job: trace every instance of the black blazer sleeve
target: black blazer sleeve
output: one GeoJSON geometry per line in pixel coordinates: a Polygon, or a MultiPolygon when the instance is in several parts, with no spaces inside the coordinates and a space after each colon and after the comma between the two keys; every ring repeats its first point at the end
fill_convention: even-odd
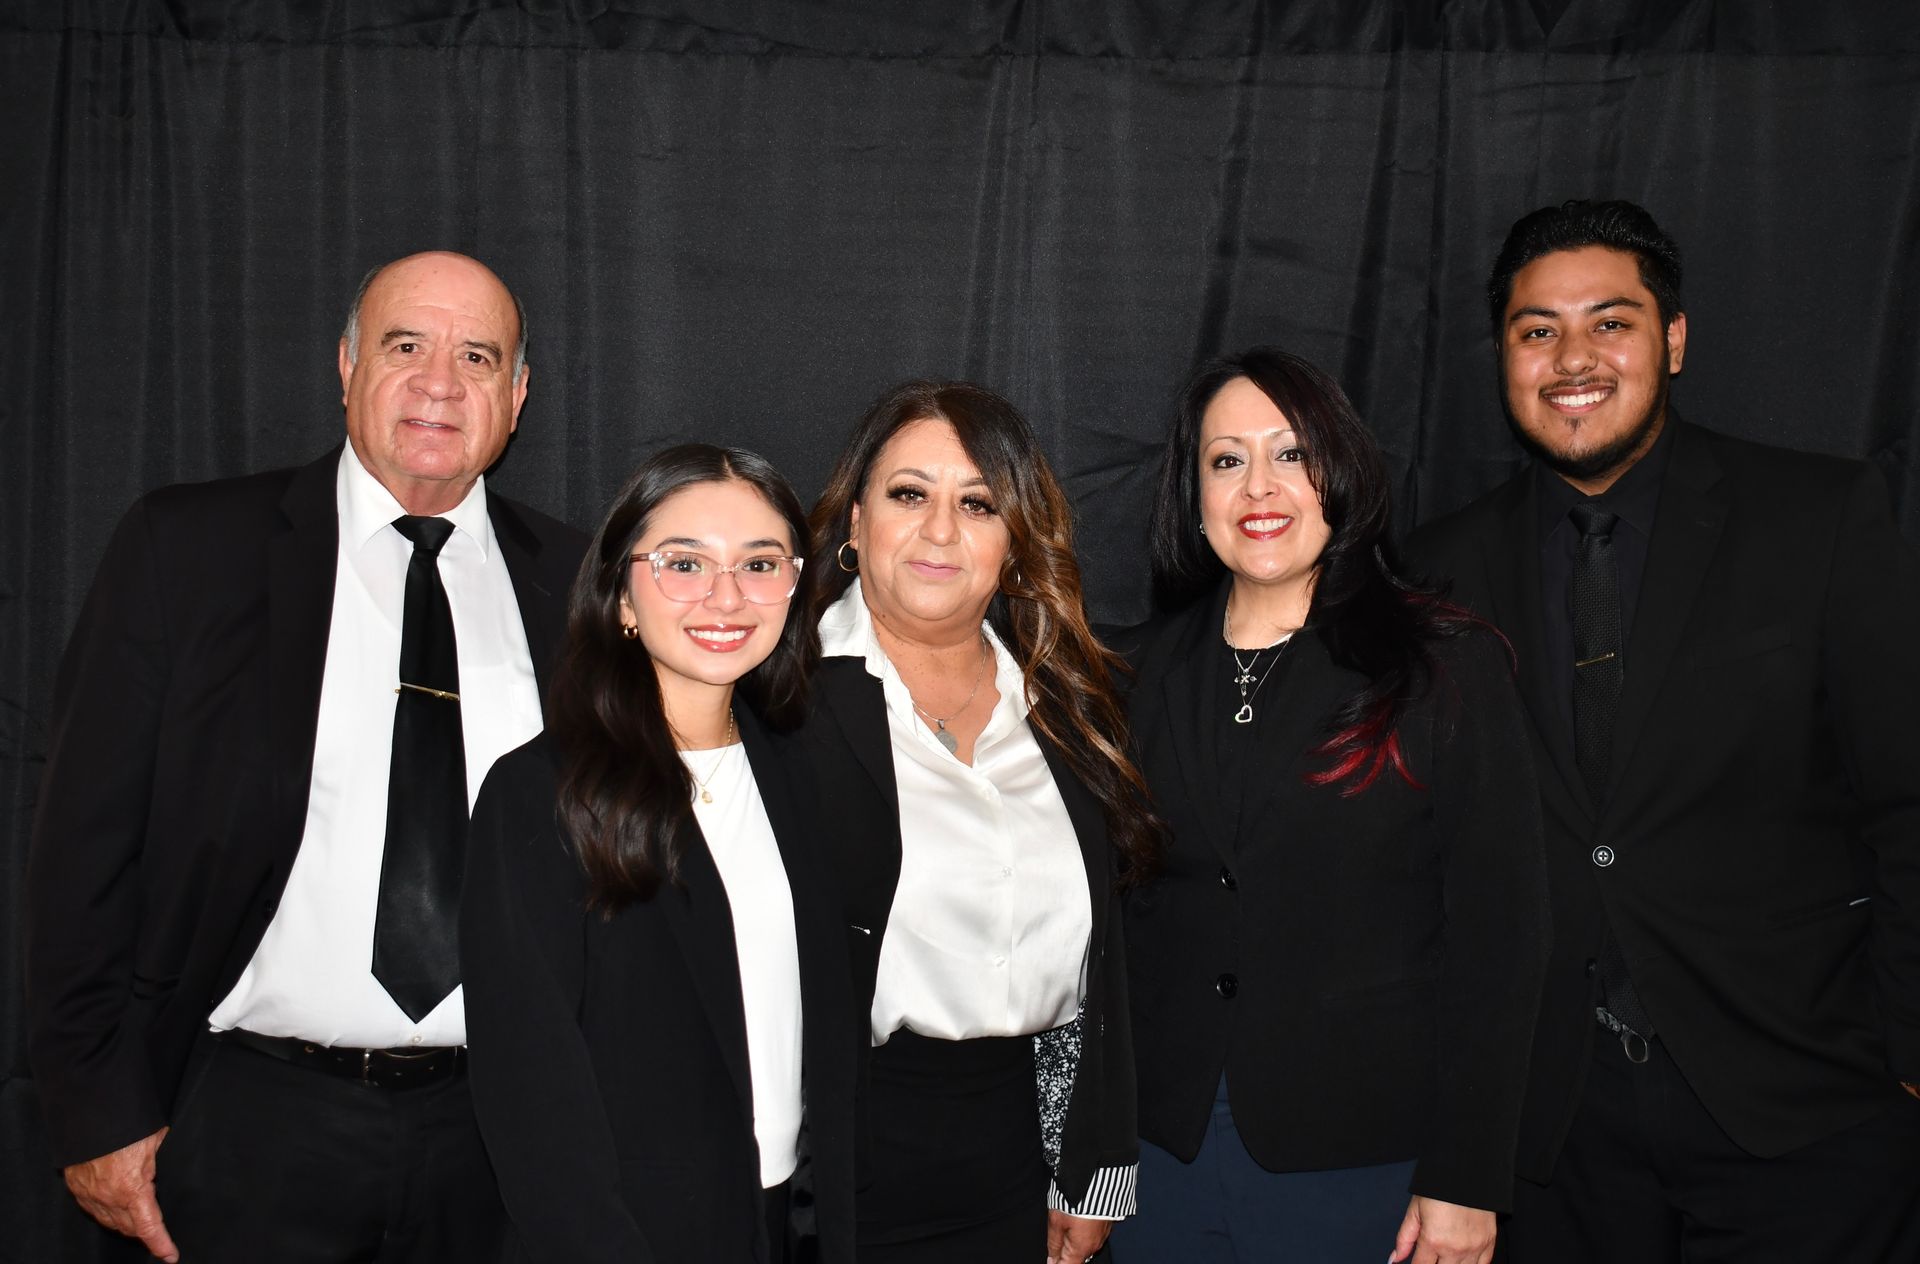
{"type": "Polygon", "coordinates": [[[1079,1059],[1063,1125],[1059,1160],[1055,1168],[1055,1184],[1074,1207],[1086,1201],[1096,1175],[1103,1169],[1127,1168],[1138,1164],[1137,1093],[1128,996],[1121,899],[1117,882],[1115,854],[1103,831],[1099,847],[1104,863],[1100,883],[1092,889],[1099,939],[1090,945],[1089,974],[1080,1031],[1079,1059]]]}
{"type": "Polygon", "coordinates": [[[53,698],[54,723],[28,869],[27,981],[30,1055],[46,1114],[54,1159],[61,1166],[97,1157],[153,1133],[165,1123],[164,1094],[155,1084],[145,1040],[130,1011],[170,981],[144,977],[135,954],[145,895],[141,864],[170,670],[169,619],[149,523],[149,501],[141,500],[121,521],[110,541],[57,675],[53,698]]]}
{"type": "Polygon", "coordinates": [[[1899,535],[1889,511],[1884,481],[1876,469],[1860,465],[1842,504],[1829,587],[1821,610],[1824,697],[1859,811],[1857,837],[1872,854],[1870,949],[1877,980],[1890,1076],[1903,1082],[1920,1082],[1920,727],[1912,710],[1920,701],[1920,663],[1912,644],[1920,622],[1920,555],[1899,535]]]}
{"type": "Polygon", "coordinates": [[[1447,845],[1443,884],[1446,948],[1437,989],[1434,1059],[1436,1092],[1412,1184],[1412,1192],[1468,1206],[1504,1210],[1510,1206],[1516,1139],[1526,1080],[1528,1055],[1549,946],[1549,922],[1540,806],[1532,765],[1531,741],[1504,644],[1491,633],[1457,639],[1438,648],[1439,666],[1428,697],[1435,729],[1431,811],[1447,845]]]}
{"type": "Polygon", "coordinates": [[[586,878],[554,819],[555,775],[543,738],[497,761],[477,800],[471,829],[460,931],[474,1106],[508,1210],[526,1256],[539,1261],[650,1261],[656,1258],[621,1195],[617,1149],[580,1022],[586,963],[586,878]]]}

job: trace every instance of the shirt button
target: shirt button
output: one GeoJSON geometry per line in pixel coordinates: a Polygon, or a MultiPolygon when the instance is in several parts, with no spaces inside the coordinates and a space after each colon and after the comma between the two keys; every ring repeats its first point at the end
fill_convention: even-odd
{"type": "Polygon", "coordinates": [[[1236,974],[1230,973],[1222,973],[1217,978],[1215,984],[1216,991],[1223,999],[1231,999],[1236,995],[1238,986],[1236,974]]]}
{"type": "Polygon", "coordinates": [[[409,1038],[409,1044],[416,1046],[422,1044],[423,1038],[420,1034],[416,1033],[409,1038]]]}
{"type": "Polygon", "coordinates": [[[1230,891],[1237,891],[1238,885],[1236,876],[1230,868],[1223,866],[1219,872],[1219,881],[1224,888],[1230,891]]]}
{"type": "Polygon", "coordinates": [[[1001,877],[1010,877],[1013,875],[1013,871],[1012,867],[1008,866],[1001,869],[1001,877]]]}
{"type": "Polygon", "coordinates": [[[1003,956],[997,956],[993,958],[993,963],[996,968],[1004,967],[1007,959],[1003,956]]]}
{"type": "Polygon", "coordinates": [[[1616,858],[1614,850],[1610,846],[1602,845],[1594,848],[1592,854],[1592,859],[1596,866],[1603,867],[1611,866],[1616,858]]]}

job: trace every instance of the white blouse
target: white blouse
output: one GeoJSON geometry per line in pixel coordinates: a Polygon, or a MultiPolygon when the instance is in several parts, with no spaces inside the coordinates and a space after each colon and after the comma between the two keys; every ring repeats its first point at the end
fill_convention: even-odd
{"type": "Polygon", "coordinates": [[[742,988],[755,1136],[759,1146],[761,1186],[769,1189],[790,1177],[797,1166],[797,1139],[802,1117],[802,1022],[797,943],[790,888],[779,848],[742,744],[679,753],[696,780],[711,794],[711,804],[694,794],[693,811],[721,877],[730,909],[742,988]]]}
{"type": "Polygon", "coordinates": [[[910,693],[879,644],[857,580],[820,621],[823,654],[861,658],[883,687],[901,818],[901,872],[881,949],[871,1017],[871,1039],[880,1046],[899,1028],[942,1040],[1033,1034],[1068,1023],[1077,1015],[1092,925],[1088,880],[1077,837],[1040,745],[1029,727],[1023,673],[990,627],[982,626],[994,657],[998,701],[975,746],[972,767],[946,750],[916,715],[910,693]]]}

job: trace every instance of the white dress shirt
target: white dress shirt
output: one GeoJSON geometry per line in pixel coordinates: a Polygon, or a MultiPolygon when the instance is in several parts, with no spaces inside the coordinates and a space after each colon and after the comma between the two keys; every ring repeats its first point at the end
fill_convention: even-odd
{"type": "MultiPolygon", "coordinates": [[[[976,744],[971,768],[946,750],[916,714],[910,693],[880,646],[857,578],[819,622],[823,655],[857,657],[882,684],[900,809],[902,865],[879,959],[870,1033],[876,1047],[900,1028],[941,1039],[1038,1034],[1074,1021],[1078,1013],[1092,931],[1091,895],[1076,833],[1027,717],[1024,673],[989,625],[981,628],[994,657],[994,683],[1000,697],[976,744]]],[[[1050,1179],[1048,1208],[1092,1219],[1121,1219],[1136,1212],[1137,1165],[1098,1168],[1081,1205],[1073,1206],[1050,1179]]]]}
{"type": "Polygon", "coordinates": [[[802,1115],[802,1017],[797,945],[791,892],[780,851],[743,745],[737,743],[723,748],[680,752],[683,762],[714,799],[710,805],[694,795],[693,811],[721,877],[730,910],[742,989],[755,1131],[763,1189],[774,1187],[792,1175],[797,1165],[797,1141],[802,1115]]]}
{"type": "MultiPolygon", "coordinates": [[[[301,842],[275,915],[249,965],[209,1019],[215,1031],[238,1027],[264,1034],[353,1047],[464,1045],[466,1038],[462,992],[457,988],[418,1024],[409,1019],[371,973],[373,935],[383,854],[405,578],[413,546],[390,525],[407,511],[363,467],[349,444],[343,452],[336,483],[339,547],[307,812],[301,842]]],[[[455,624],[469,809],[494,759],[537,735],[543,727],[538,688],[513,586],[488,517],[484,485],[479,479],[461,504],[444,515],[456,527],[437,558],[455,624]]]]}
{"type": "Polygon", "coordinates": [[[879,1046],[901,1027],[939,1040],[1034,1034],[1071,1022],[1077,1014],[1092,924],[1088,883],[1079,843],[1049,766],[1028,722],[1023,671],[990,628],[983,624],[999,696],[968,765],[946,750],[916,715],[909,690],[879,645],[857,580],[821,619],[823,653],[861,658],[882,684],[901,816],[902,868],[881,949],[871,1019],[871,1041],[879,1046]]]}

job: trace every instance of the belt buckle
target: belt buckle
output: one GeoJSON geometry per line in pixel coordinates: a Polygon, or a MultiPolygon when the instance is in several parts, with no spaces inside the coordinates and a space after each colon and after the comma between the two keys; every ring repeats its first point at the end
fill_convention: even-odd
{"type": "Polygon", "coordinates": [[[362,1083],[370,1084],[374,1082],[371,1073],[371,1063],[372,1049],[364,1047],[361,1051],[362,1055],[361,1078],[362,1083]]]}

